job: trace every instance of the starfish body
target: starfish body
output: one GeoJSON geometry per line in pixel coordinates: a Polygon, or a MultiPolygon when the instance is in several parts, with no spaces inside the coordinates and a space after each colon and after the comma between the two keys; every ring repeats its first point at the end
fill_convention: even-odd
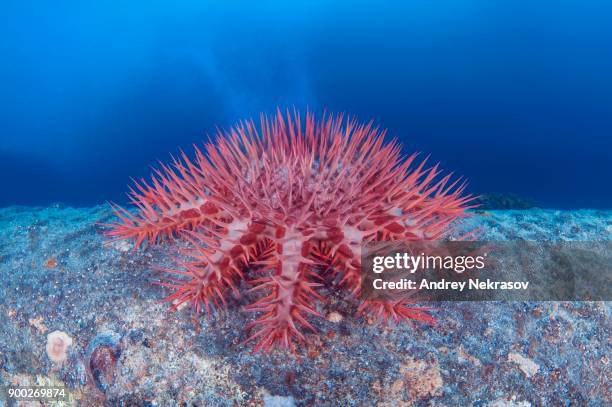
{"type": "MultiPolygon", "coordinates": [[[[278,114],[273,117],[262,116],[258,126],[252,121],[242,122],[229,131],[221,133],[202,150],[196,148],[194,160],[183,154],[169,166],[162,164],[149,182],[136,182],[129,194],[137,212],[114,206],[118,221],[111,225],[108,235],[116,239],[132,239],[137,247],[179,238],[190,242],[186,261],[181,261],[175,269],[165,269],[169,277],[163,284],[173,292],[165,299],[177,307],[187,302],[198,312],[225,306],[228,293],[238,294],[239,281],[247,280],[259,297],[245,309],[259,315],[248,327],[251,333],[246,342],[254,341],[256,350],[281,346],[295,351],[295,345],[305,341],[304,330],[315,331],[309,320],[320,316],[314,304],[324,300],[319,293],[321,287],[331,281],[355,298],[360,292],[362,243],[380,240],[432,240],[445,238],[452,231],[455,220],[463,216],[472,197],[462,195],[466,184],[442,175],[437,165],[426,167],[426,160],[416,164],[416,154],[404,159],[396,142],[384,143],[384,132],[373,126],[338,116],[327,116],[318,121],[309,113],[303,119],[298,113],[278,114]]],[[[405,301],[366,301],[358,307],[358,312],[372,314],[385,320],[435,322],[428,310],[405,301]]]]}

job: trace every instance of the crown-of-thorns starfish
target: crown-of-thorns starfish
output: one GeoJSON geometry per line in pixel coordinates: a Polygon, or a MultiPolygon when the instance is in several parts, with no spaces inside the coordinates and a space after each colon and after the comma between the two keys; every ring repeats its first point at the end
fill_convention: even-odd
{"type": "MultiPolygon", "coordinates": [[[[353,297],[359,295],[361,276],[361,247],[364,242],[383,240],[433,240],[445,238],[452,231],[455,219],[464,216],[472,197],[462,195],[466,183],[441,175],[437,165],[427,168],[424,160],[417,164],[415,154],[405,159],[397,142],[384,143],[384,133],[371,123],[365,124],[339,116],[325,116],[317,121],[311,113],[302,118],[298,113],[279,113],[272,117],[262,116],[258,127],[253,121],[242,122],[227,132],[221,132],[201,150],[196,148],[194,160],[183,154],[169,166],[162,164],[150,182],[136,182],[130,193],[131,201],[138,209],[132,212],[114,205],[118,220],[107,233],[114,239],[133,239],[136,248],[178,238],[191,242],[187,261],[181,261],[163,284],[173,292],[165,299],[175,307],[188,302],[197,312],[225,306],[228,292],[238,293],[239,280],[246,280],[259,295],[246,309],[260,315],[249,325],[250,335],[245,342],[254,341],[256,350],[280,346],[295,350],[295,344],[305,341],[304,330],[315,331],[309,320],[319,316],[315,302],[325,300],[319,293],[321,287],[332,282],[353,297]]],[[[384,320],[435,322],[427,309],[403,300],[390,302],[363,300],[357,313],[370,313],[384,320]]]]}

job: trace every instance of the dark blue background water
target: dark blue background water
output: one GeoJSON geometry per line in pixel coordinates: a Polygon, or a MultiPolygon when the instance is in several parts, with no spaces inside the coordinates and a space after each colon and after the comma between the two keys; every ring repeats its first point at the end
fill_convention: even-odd
{"type": "Polygon", "coordinates": [[[419,1],[401,2],[309,1],[300,5],[287,1],[265,2],[256,7],[240,1],[224,6],[194,0],[172,5],[159,1],[125,2],[2,2],[0,17],[0,204],[45,204],[56,201],[85,206],[107,200],[123,200],[130,176],[146,176],[152,163],[201,140],[217,126],[228,126],[239,119],[288,105],[349,112],[378,122],[403,141],[407,149],[427,152],[449,169],[469,177],[472,192],[515,192],[551,207],[612,207],[612,3],[607,1],[419,1]]]}

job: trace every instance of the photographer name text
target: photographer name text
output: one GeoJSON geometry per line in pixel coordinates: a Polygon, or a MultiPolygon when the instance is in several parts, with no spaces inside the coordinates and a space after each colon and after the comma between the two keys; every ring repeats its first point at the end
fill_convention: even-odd
{"type": "Polygon", "coordinates": [[[451,290],[463,292],[465,289],[472,290],[527,290],[529,285],[529,281],[495,281],[488,279],[483,280],[477,279],[467,279],[467,281],[448,281],[443,279],[438,281],[430,281],[424,278],[419,282],[405,278],[397,281],[386,281],[382,279],[376,279],[372,282],[374,290],[451,290]]]}

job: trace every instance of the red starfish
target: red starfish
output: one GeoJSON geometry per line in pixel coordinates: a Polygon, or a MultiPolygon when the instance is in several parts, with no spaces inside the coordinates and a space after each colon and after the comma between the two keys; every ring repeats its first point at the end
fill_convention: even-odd
{"type": "MultiPolygon", "coordinates": [[[[320,315],[315,308],[315,300],[325,300],[316,292],[327,280],[323,273],[330,273],[350,295],[356,296],[360,292],[362,243],[378,240],[432,240],[444,238],[453,230],[453,222],[464,214],[472,198],[461,196],[466,183],[451,180],[451,175],[441,176],[437,165],[426,169],[424,160],[415,166],[416,153],[404,160],[397,142],[384,143],[384,132],[371,125],[330,115],[317,122],[312,114],[307,114],[304,122],[298,113],[282,115],[279,111],[273,119],[262,115],[259,127],[252,121],[242,122],[228,132],[219,132],[216,140],[205,145],[204,152],[196,148],[195,159],[191,160],[183,153],[181,160],[174,159],[171,167],[162,164],[150,183],[140,182],[130,191],[131,201],[139,209],[134,213],[114,205],[118,220],[107,234],[116,239],[134,239],[136,249],[144,243],[156,244],[169,239],[181,238],[190,241],[189,260],[168,271],[172,276],[163,284],[174,292],[165,299],[175,307],[189,302],[197,312],[223,306],[229,290],[237,293],[237,281],[245,279],[263,296],[245,308],[260,315],[250,326],[254,331],[246,341],[256,341],[255,349],[268,349],[277,344],[295,351],[294,344],[305,341],[303,329],[314,330],[308,319],[320,315]]],[[[371,313],[385,320],[417,320],[431,324],[435,320],[426,310],[406,301],[366,301],[359,308],[359,313],[371,313]]]]}

